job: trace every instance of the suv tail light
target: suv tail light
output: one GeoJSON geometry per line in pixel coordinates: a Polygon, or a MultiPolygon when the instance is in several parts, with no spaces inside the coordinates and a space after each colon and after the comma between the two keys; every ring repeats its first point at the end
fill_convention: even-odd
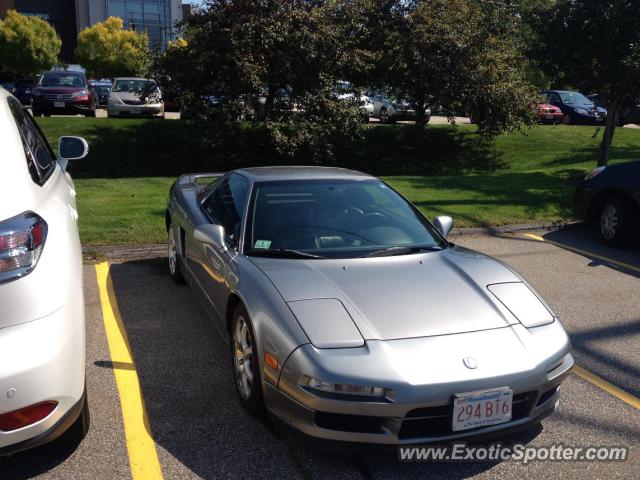
{"type": "Polygon", "coordinates": [[[47,224],[42,218],[32,212],[27,212],[0,223],[0,284],[20,278],[30,273],[35,267],[41,255],[47,235],[47,224]]]}

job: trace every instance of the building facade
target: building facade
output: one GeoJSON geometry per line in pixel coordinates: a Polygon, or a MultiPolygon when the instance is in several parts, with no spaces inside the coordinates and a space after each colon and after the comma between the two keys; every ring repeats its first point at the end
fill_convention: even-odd
{"type": "Polygon", "coordinates": [[[0,0],[0,18],[3,18],[7,10],[13,9],[24,15],[29,15],[38,16],[50,22],[57,32],[62,41],[61,60],[68,62],[73,62],[73,53],[77,43],[77,31],[75,0],[0,0]]]}
{"type": "Polygon", "coordinates": [[[169,40],[176,36],[176,24],[182,20],[182,0],[75,0],[78,29],[80,31],[112,16],[123,18],[125,28],[147,32],[149,39],[149,43],[152,48],[164,48],[169,40]]]}

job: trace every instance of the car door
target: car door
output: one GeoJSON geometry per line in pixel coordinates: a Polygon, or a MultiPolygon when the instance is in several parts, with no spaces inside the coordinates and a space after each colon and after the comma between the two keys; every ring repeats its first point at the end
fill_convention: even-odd
{"type": "Polygon", "coordinates": [[[225,331],[225,315],[226,303],[232,284],[236,281],[234,260],[240,248],[242,230],[242,223],[247,206],[250,186],[248,179],[239,173],[233,173],[221,180],[211,193],[202,200],[201,207],[211,223],[223,226],[225,230],[226,249],[221,250],[191,238],[192,246],[188,251],[192,258],[188,259],[194,276],[204,294],[211,305],[211,309],[220,322],[222,331],[225,331]]]}

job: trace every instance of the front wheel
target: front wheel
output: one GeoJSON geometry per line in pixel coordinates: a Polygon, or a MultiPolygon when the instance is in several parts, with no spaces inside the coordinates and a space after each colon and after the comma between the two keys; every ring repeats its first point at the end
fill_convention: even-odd
{"type": "Polygon", "coordinates": [[[563,117],[562,123],[566,125],[571,125],[573,122],[570,114],[565,114],[563,117]]]}
{"type": "Polygon", "coordinates": [[[184,278],[180,269],[179,263],[178,246],[175,237],[174,229],[172,224],[169,224],[168,231],[168,260],[169,272],[172,279],[175,283],[182,285],[186,283],[184,278]]]}
{"type": "Polygon", "coordinates": [[[630,243],[636,231],[638,222],[638,218],[631,203],[618,198],[610,198],[604,202],[600,217],[600,229],[602,238],[606,244],[616,247],[620,247],[630,243]]]}
{"type": "Polygon", "coordinates": [[[237,394],[244,409],[254,416],[261,416],[264,411],[264,405],[261,384],[260,364],[258,358],[257,346],[253,329],[249,316],[244,306],[240,304],[234,311],[231,333],[232,365],[237,394]]]}

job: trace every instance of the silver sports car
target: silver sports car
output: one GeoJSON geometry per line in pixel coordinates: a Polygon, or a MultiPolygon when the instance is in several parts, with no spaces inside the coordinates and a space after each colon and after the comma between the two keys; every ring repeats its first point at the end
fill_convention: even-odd
{"type": "Polygon", "coordinates": [[[252,414],[264,413],[306,439],[393,445],[495,435],[535,424],[557,407],[560,384],[573,365],[569,339],[555,314],[526,281],[502,262],[446,241],[453,222],[449,217],[437,217],[432,225],[418,210],[383,181],[362,173],[335,168],[307,167],[244,168],[224,174],[183,175],[172,186],[166,215],[170,272],[175,281],[189,283],[231,347],[233,373],[240,402],[252,414]]]}

